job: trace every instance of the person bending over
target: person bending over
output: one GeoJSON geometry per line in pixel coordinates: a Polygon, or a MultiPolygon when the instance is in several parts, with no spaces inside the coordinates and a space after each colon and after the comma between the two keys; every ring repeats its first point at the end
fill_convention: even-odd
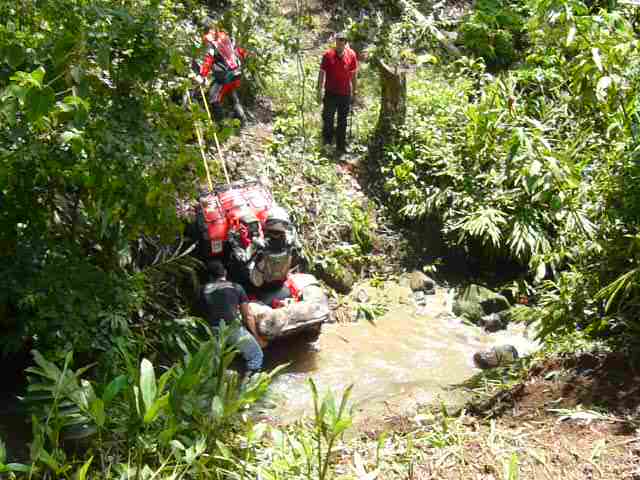
{"type": "Polygon", "coordinates": [[[238,349],[246,362],[247,370],[251,373],[261,370],[263,363],[263,354],[262,349],[268,342],[258,334],[256,323],[249,309],[247,294],[241,285],[227,280],[226,276],[227,272],[220,260],[210,260],[207,264],[207,269],[210,277],[208,282],[203,286],[202,293],[206,307],[208,321],[214,330],[218,329],[221,319],[228,325],[236,325],[229,339],[238,349]]]}

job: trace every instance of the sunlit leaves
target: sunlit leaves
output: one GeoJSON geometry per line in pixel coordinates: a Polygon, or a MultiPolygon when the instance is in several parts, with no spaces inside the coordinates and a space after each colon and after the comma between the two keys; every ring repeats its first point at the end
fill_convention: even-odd
{"type": "Polygon", "coordinates": [[[494,247],[499,248],[501,244],[501,227],[507,223],[506,215],[502,212],[493,208],[484,208],[471,213],[463,218],[452,230],[458,233],[458,242],[463,243],[467,237],[475,237],[482,241],[491,243],[494,247]]]}

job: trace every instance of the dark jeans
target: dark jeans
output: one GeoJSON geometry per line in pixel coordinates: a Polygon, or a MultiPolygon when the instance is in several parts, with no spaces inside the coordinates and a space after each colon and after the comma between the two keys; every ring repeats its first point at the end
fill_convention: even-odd
{"type": "Polygon", "coordinates": [[[332,144],[335,132],[337,150],[346,150],[346,139],[347,121],[350,108],[351,99],[351,95],[339,95],[328,92],[325,92],[323,104],[322,121],[323,119],[323,128],[322,132],[323,138],[323,143],[328,144],[332,144]],[[334,118],[337,110],[337,126],[334,131],[334,118]]]}

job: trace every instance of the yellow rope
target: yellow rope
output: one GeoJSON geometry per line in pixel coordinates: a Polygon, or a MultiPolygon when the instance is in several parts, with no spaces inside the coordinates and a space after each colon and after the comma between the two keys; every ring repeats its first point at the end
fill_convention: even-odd
{"type": "Polygon", "coordinates": [[[204,105],[208,115],[211,124],[214,129],[214,137],[220,162],[222,166],[225,177],[228,184],[231,184],[230,180],[222,154],[214,124],[209,108],[207,99],[202,86],[200,84],[200,90],[204,105]]]}
{"type": "MultiPolygon", "coordinates": [[[[213,192],[213,185],[209,169],[206,155],[204,149],[204,143],[203,136],[198,123],[194,121],[194,124],[198,140],[199,146],[203,161],[207,177],[208,184],[210,192],[213,192]]],[[[193,106],[190,93],[187,88],[187,95],[190,107],[193,112],[193,106]]]]}

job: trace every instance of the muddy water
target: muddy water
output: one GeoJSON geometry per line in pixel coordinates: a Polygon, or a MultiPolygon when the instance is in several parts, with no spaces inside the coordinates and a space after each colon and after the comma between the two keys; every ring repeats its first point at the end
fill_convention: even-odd
{"type": "Polygon", "coordinates": [[[361,418],[404,412],[421,403],[442,401],[449,405],[463,403],[464,393],[451,387],[466,380],[478,371],[471,358],[476,351],[507,343],[514,345],[521,354],[531,353],[537,346],[524,337],[522,329],[512,326],[506,331],[489,334],[477,327],[465,325],[450,313],[451,295],[443,289],[428,297],[426,306],[418,307],[410,301],[411,293],[409,289],[391,285],[374,293],[369,289],[370,296],[382,295],[391,309],[373,324],[363,320],[358,323],[325,325],[320,339],[313,345],[277,346],[266,355],[270,367],[289,361],[292,365],[274,381],[269,398],[278,406],[271,414],[285,422],[312,411],[312,401],[307,379],[313,378],[322,393],[328,389],[337,394],[353,383],[352,399],[361,418]]]}

